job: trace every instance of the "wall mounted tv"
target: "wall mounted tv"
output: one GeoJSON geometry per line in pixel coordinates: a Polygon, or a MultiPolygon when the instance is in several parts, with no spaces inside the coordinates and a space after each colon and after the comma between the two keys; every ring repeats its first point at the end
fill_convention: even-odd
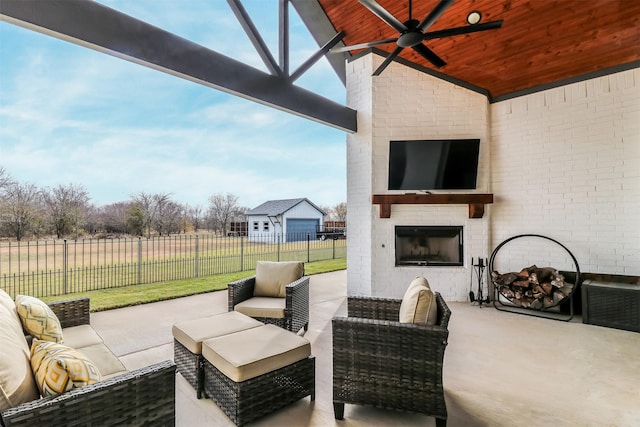
{"type": "Polygon", "coordinates": [[[475,189],[477,180],[478,160],[480,139],[440,139],[438,140],[414,140],[390,141],[388,190],[415,190],[419,191],[442,190],[475,189]]]}

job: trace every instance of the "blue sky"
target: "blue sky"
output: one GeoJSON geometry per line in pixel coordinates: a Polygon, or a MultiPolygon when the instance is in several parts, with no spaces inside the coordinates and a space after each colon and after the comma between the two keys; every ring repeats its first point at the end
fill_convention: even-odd
{"type": "MultiPolygon", "coordinates": [[[[96,205],[128,200],[135,192],[170,193],[175,201],[206,207],[209,195],[231,193],[239,197],[239,204],[250,208],[270,199],[306,197],[316,204],[331,207],[346,200],[346,135],[342,131],[64,41],[0,21],[0,162],[14,179],[46,188],[69,183],[84,185],[96,205]]],[[[104,4],[186,38],[264,71],[265,67],[227,4],[225,0],[102,0],[104,4]]],[[[345,104],[345,88],[323,58],[295,84],[338,102],[345,104]]],[[[244,6],[277,59],[277,0],[243,0],[244,6]]],[[[290,45],[291,71],[318,49],[292,7],[290,45]]]]}

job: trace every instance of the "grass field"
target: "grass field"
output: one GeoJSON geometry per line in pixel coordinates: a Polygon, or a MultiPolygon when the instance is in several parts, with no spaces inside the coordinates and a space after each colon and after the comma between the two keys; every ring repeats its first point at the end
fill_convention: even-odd
{"type": "MultiPolygon", "coordinates": [[[[91,301],[91,311],[99,311],[165,300],[209,292],[225,290],[229,282],[253,275],[255,271],[251,270],[242,272],[182,280],[130,286],[119,288],[76,293],[60,296],[41,298],[48,302],[84,297],[89,297],[91,301]]],[[[340,270],[344,270],[346,266],[346,258],[328,260],[305,263],[305,274],[311,275],[340,270]]]]}

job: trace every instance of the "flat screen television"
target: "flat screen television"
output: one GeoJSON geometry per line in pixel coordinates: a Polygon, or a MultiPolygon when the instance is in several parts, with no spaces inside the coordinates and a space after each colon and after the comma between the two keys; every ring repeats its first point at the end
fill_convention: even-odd
{"type": "Polygon", "coordinates": [[[476,189],[480,139],[443,139],[441,140],[414,140],[390,141],[388,186],[388,190],[414,190],[418,191],[472,189],[476,189]]]}

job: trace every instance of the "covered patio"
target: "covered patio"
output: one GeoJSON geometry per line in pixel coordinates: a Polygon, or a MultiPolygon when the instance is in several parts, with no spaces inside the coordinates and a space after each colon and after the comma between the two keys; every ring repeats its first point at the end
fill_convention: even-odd
{"type": "MultiPolygon", "coordinates": [[[[444,363],[444,384],[449,426],[552,426],[605,425],[628,426],[640,425],[638,398],[640,391],[640,334],[584,324],[578,315],[570,323],[498,311],[491,306],[480,307],[466,302],[449,302],[452,312],[449,340],[444,363]]],[[[435,425],[434,418],[423,415],[381,410],[364,406],[346,405],[344,421],[334,421],[332,399],[332,348],[331,317],[346,315],[347,277],[346,270],[311,276],[310,292],[311,302],[310,325],[305,337],[310,340],[316,360],[316,400],[311,404],[308,397],[258,421],[254,425],[337,426],[425,426],[435,425]]],[[[91,314],[91,323],[129,370],[173,358],[171,326],[178,321],[225,312],[227,308],[227,291],[221,291],[172,300],[91,314]]],[[[234,425],[211,399],[196,400],[194,389],[178,374],[176,378],[176,424],[181,426],[234,425]]]]}
{"type": "MultiPolygon", "coordinates": [[[[138,63],[255,100],[347,132],[348,193],[350,234],[348,270],[312,276],[310,324],[306,335],[316,359],[316,400],[306,398],[258,421],[255,425],[332,426],[433,426],[434,418],[347,404],[344,421],[334,421],[332,398],[332,317],[346,315],[346,295],[401,296],[413,275],[424,274],[452,309],[443,378],[449,426],[640,426],[640,334],[581,323],[580,315],[567,322],[498,311],[466,302],[472,257],[486,257],[497,244],[510,236],[532,232],[548,234],[574,248],[585,272],[637,275],[638,137],[638,53],[635,27],[621,25],[610,38],[589,36],[597,31],[584,31],[580,23],[591,16],[613,16],[611,22],[637,19],[638,7],[616,2],[606,12],[576,14],[572,8],[539,7],[540,15],[529,15],[535,2],[523,1],[517,8],[490,1],[481,2],[484,14],[505,20],[505,29],[491,33],[495,46],[512,49],[491,53],[481,40],[451,55],[451,74],[440,73],[420,57],[395,58],[371,45],[359,55],[334,58],[346,80],[348,106],[338,105],[296,88],[293,82],[311,63],[288,75],[275,64],[264,74],[212,51],[92,2],[77,2],[77,10],[64,14],[70,2],[45,2],[67,20],[39,8],[36,14],[20,1],[4,1],[4,20],[93,47],[138,63]],[[391,194],[387,187],[388,149],[391,139],[413,140],[433,138],[480,138],[483,142],[476,192],[496,194],[496,203],[485,211],[470,206],[413,206],[414,194],[391,193],[405,202],[379,211],[372,206],[372,196],[391,194]],[[453,269],[424,266],[400,269],[393,265],[392,232],[396,226],[435,226],[463,224],[467,241],[463,268],[453,269]],[[523,166],[513,173],[510,166],[531,157],[546,168],[541,172],[523,166]],[[550,41],[567,40],[566,50],[538,40],[552,29],[560,34],[550,41]],[[492,85],[508,76],[514,85],[499,88],[492,85]],[[545,68],[549,63],[566,72],[550,75],[545,68]],[[521,23],[552,23],[533,30],[521,23]],[[103,23],[108,17],[115,25],[93,26],[93,21],[103,23]],[[382,76],[371,77],[383,64],[386,68],[382,76]],[[253,84],[244,88],[240,74],[253,84]],[[575,54],[584,54],[589,60],[580,62],[575,54]],[[610,43],[627,36],[630,42],[610,43]],[[541,208],[531,210],[532,200],[541,208]],[[581,40],[586,48],[575,49],[581,40]],[[534,53],[520,46],[535,47],[534,53]]],[[[171,326],[178,321],[227,312],[227,292],[223,291],[91,314],[91,324],[129,370],[173,358],[171,326]]],[[[364,9],[344,14],[344,1],[291,2],[295,5],[327,6],[323,17],[332,23],[329,35],[317,29],[312,32],[323,40],[318,56],[329,51],[347,31],[343,44],[372,41],[370,26],[351,27],[354,17],[364,16],[386,29],[385,24],[364,9]]],[[[195,390],[178,374],[176,378],[176,426],[234,425],[210,399],[197,400],[195,390]]],[[[418,15],[426,17],[435,2],[422,2],[418,15]]],[[[405,2],[398,2],[391,15],[406,16],[405,2]]],[[[467,2],[454,14],[463,20],[472,2],[467,2]]],[[[281,44],[285,46],[287,30],[283,27],[281,44]]],[[[438,48],[441,55],[447,55],[446,45],[438,48]]],[[[555,265],[573,271],[572,265],[555,265]]]]}

